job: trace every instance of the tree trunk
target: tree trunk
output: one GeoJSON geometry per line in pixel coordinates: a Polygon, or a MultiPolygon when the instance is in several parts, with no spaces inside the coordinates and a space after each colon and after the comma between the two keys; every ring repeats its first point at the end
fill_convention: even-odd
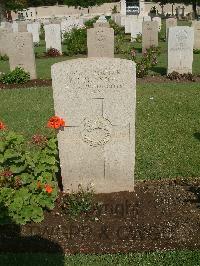
{"type": "Polygon", "coordinates": [[[192,3],[193,11],[195,18],[197,17],[197,2],[195,1],[192,3]]]}
{"type": "Polygon", "coordinates": [[[6,15],[5,5],[4,1],[3,4],[1,0],[0,3],[0,23],[2,21],[6,21],[6,15]]]}

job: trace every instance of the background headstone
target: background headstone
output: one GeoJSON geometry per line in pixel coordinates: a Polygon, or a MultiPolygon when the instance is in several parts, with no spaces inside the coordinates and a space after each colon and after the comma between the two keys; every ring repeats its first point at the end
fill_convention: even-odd
{"type": "Polygon", "coordinates": [[[152,46],[157,47],[158,45],[158,26],[157,22],[149,21],[151,22],[145,21],[142,26],[143,27],[142,36],[142,51],[143,53],[149,48],[152,46]]]}
{"type": "Polygon", "coordinates": [[[96,28],[92,28],[87,30],[87,41],[88,53],[88,57],[108,57],[113,58],[114,56],[114,31],[112,28],[100,27],[96,28]]]}
{"type": "Polygon", "coordinates": [[[77,191],[79,185],[85,189],[93,183],[95,193],[107,193],[121,191],[133,191],[134,181],[135,147],[135,120],[136,98],[136,70],[135,63],[127,60],[103,58],[92,58],[88,59],[80,59],[67,61],[56,64],[52,66],[52,78],[54,101],[55,114],[64,119],[68,126],[58,132],[58,142],[62,176],[64,191],[68,192],[77,191]]]}
{"type": "Polygon", "coordinates": [[[97,20],[95,24],[94,22],[94,28],[99,27],[105,27],[109,28],[110,26],[110,25],[105,16],[100,16],[98,20],[97,20]]]}
{"type": "Polygon", "coordinates": [[[198,49],[199,51],[200,47],[200,21],[193,21],[192,24],[192,26],[194,30],[194,49],[198,49]]]}
{"type": "Polygon", "coordinates": [[[45,34],[46,50],[50,49],[51,48],[57,49],[60,53],[62,53],[61,38],[61,29],[60,24],[49,24],[44,26],[45,34]]]}
{"type": "Polygon", "coordinates": [[[167,19],[166,20],[166,38],[168,38],[168,32],[169,28],[174,27],[178,26],[177,25],[177,19],[175,18],[169,18],[167,19]]]}
{"type": "Polygon", "coordinates": [[[25,22],[19,22],[18,25],[18,32],[27,32],[27,24],[29,23],[25,22]]]}
{"type": "Polygon", "coordinates": [[[162,23],[162,21],[160,17],[153,17],[152,21],[156,21],[158,24],[158,31],[161,31],[162,23]]]}
{"type": "Polygon", "coordinates": [[[33,37],[33,41],[34,43],[38,43],[40,42],[39,33],[39,28],[38,23],[30,23],[32,24],[28,24],[27,27],[28,32],[32,33],[33,37]]]}
{"type": "Polygon", "coordinates": [[[193,28],[186,26],[175,26],[177,27],[173,27],[169,28],[168,47],[168,74],[173,72],[173,71],[177,72],[181,74],[190,73],[192,73],[193,54],[194,34],[193,28]]]}
{"type": "Polygon", "coordinates": [[[9,56],[9,46],[10,44],[7,37],[8,37],[8,34],[11,33],[11,30],[7,30],[6,28],[3,29],[2,27],[0,30],[0,55],[3,55],[1,56],[5,55],[9,56]]]}
{"type": "Polygon", "coordinates": [[[21,67],[22,68],[26,71],[30,73],[30,78],[33,79],[37,79],[36,72],[35,57],[33,43],[33,38],[31,33],[10,33],[8,38],[9,38],[10,43],[9,50],[9,59],[10,69],[13,70],[17,67],[21,67]]]}
{"type": "Polygon", "coordinates": [[[132,21],[131,24],[131,39],[132,41],[137,38],[138,33],[139,34],[142,34],[142,23],[143,23],[141,19],[137,19],[136,21],[132,21]]]}

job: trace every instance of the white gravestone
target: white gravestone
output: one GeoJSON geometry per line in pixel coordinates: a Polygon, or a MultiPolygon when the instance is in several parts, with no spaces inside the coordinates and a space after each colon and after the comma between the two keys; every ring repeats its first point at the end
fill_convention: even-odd
{"type": "Polygon", "coordinates": [[[32,33],[33,37],[33,41],[34,43],[38,43],[40,42],[39,33],[39,28],[38,23],[32,23],[27,25],[27,29],[29,33],[32,33]]]}
{"type": "Polygon", "coordinates": [[[200,21],[193,21],[192,24],[192,26],[194,30],[194,49],[196,49],[200,50],[200,21]]]}
{"type": "Polygon", "coordinates": [[[192,73],[193,54],[194,34],[193,28],[186,26],[178,26],[170,28],[169,27],[168,46],[168,74],[173,72],[173,71],[177,72],[181,74],[188,73],[192,73]]]}
{"type": "Polygon", "coordinates": [[[131,39],[132,41],[137,38],[138,33],[139,34],[142,34],[142,23],[143,23],[142,19],[137,19],[139,20],[133,21],[131,23],[131,39]]]}
{"type": "Polygon", "coordinates": [[[44,26],[45,34],[46,50],[50,49],[51,48],[57,49],[60,53],[62,53],[61,38],[61,28],[59,24],[49,24],[44,26]]]}
{"type": "Polygon", "coordinates": [[[59,131],[58,136],[58,142],[62,176],[64,191],[68,192],[77,191],[80,184],[85,190],[92,182],[94,186],[95,193],[107,193],[121,191],[133,191],[134,187],[135,144],[135,121],[136,99],[136,70],[135,63],[127,60],[103,58],[91,58],[72,60],[59,63],[52,66],[52,79],[53,91],[55,114],[65,120],[67,125],[64,129],[59,131]]]}
{"type": "Polygon", "coordinates": [[[177,25],[177,19],[175,18],[169,18],[167,19],[166,20],[166,38],[168,38],[168,32],[169,28],[174,27],[178,26],[177,25]]]}
{"type": "Polygon", "coordinates": [[[33,38],[31,33],[26,32],[20,33],[10,33],[8,37],[8,39],[10,43],[9,50],[9,59],[10,69],[13,70],[17,67],[21,67],[22,68],[26,71],[30,73],[30,78],[33,79],[37,79],[36,72],[35,57],[33,43],[33,38]]]}
{"type": "Polygon", "coordinates": [[[153,17],[152,21],[156,21],[158,24],[158,31],[161,31],[162,23],[162,21],[160,17],[153,17]]]}
{"type": "Polygon", "coordinates": [[[92,28],[87,30],[87,41],[88,53],[88,57],[108,57],[113,58],[114,56],[114,30],[111,28],[102,27],[98,27],[96,28],[92,28]]]}

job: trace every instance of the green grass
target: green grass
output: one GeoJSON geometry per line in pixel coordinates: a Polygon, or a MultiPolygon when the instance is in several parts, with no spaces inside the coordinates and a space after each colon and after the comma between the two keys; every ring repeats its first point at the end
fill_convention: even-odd
{"type": "MultiPolygon", "coordinates": [[[[170,83],[168,84],[149,84],[137,86],[137,115],[136,148],[136,161],[135,180],[149,179],[172,178],[180,176],[185,177],[200,177],[200,158],[199,154],[200,146],[200,83],[180,84],[170,83]]],[[[4,90],[0,91],[0,117],[10,128],[23,133],[28,137],[35,133],[45,133],[47,129],[45,127],[47,120],[54,113],[52,95],[52,88],[41,88],[33,89],[26,89],[4,90]]]]}
{"type": "Polygon", "coordinates": [[[33,266],[62,266],[66,265],[73,266],[71,265],[78,266],[80,265],[85,266],[94,266],[98,265],[102,266],[111,265],[119,266],[123,265],[144,266],[200,266],[200,251],[169,251],[167,252],[138,253],[123,254],[105,255],[75,255],[71,256],[43,254],[12,254],[0,255],[0,265],[4,266],[15,266],[13,265],[26,266],[28,265],[33,266]]]}

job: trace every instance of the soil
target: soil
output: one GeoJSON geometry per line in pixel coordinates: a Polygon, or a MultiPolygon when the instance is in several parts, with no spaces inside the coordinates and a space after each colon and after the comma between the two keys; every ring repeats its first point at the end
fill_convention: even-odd
{"type": "Polygon", "coordinates": [[[68,215],[63,212],[62,205],[62,192],[56,203],[56,207],[53,211],[45,213],[45,219],[42,223],[38,224],[31,223],[21,227],[13,225],[8,225],[0,226],[0,252],[60,252],[64,254],[87,253],[109,253],[164,250],[185,249],[196,249],[200,248],[200,180],[185,180],[180,178],[175,180],[137,182],[135,188],[135,192],[123,192],[107,194],[101,194],[95,195],[94,201],[98,204],[99,208],[82,215],[75,220],[71,219],[68,215]]]}
{"type": "Polygon", "coordinates": [[[24,88],[41,87],[52,86],[52,81],[49,79],[46,80],[42,79],[34,79],[36,80],[31,80],[25,83],[21,84],[4,84],[0,82],[0,90],[3,89],[11,89],[24,88]]]}
{"type": "MultiPolygon", "coordinates": [[[[177,80],[171,80],[165,76],[161,76],[157,75],[159,76],[149,76],[142,78],[137,78],[137,84],[157,83],[175,83],[173,82],[180,83],[189,83],[200,82],[200,76],[196,76],[194,77],[195,81],[185,80],[187,79],[177,80]]],[[[9,89],[26,88],[37,87],[52,86],[52,80],[50,79],[36,79],[27,82],[23,84],[6,84],[0,83],[0,90],[3,89],[9,89]]]]}

